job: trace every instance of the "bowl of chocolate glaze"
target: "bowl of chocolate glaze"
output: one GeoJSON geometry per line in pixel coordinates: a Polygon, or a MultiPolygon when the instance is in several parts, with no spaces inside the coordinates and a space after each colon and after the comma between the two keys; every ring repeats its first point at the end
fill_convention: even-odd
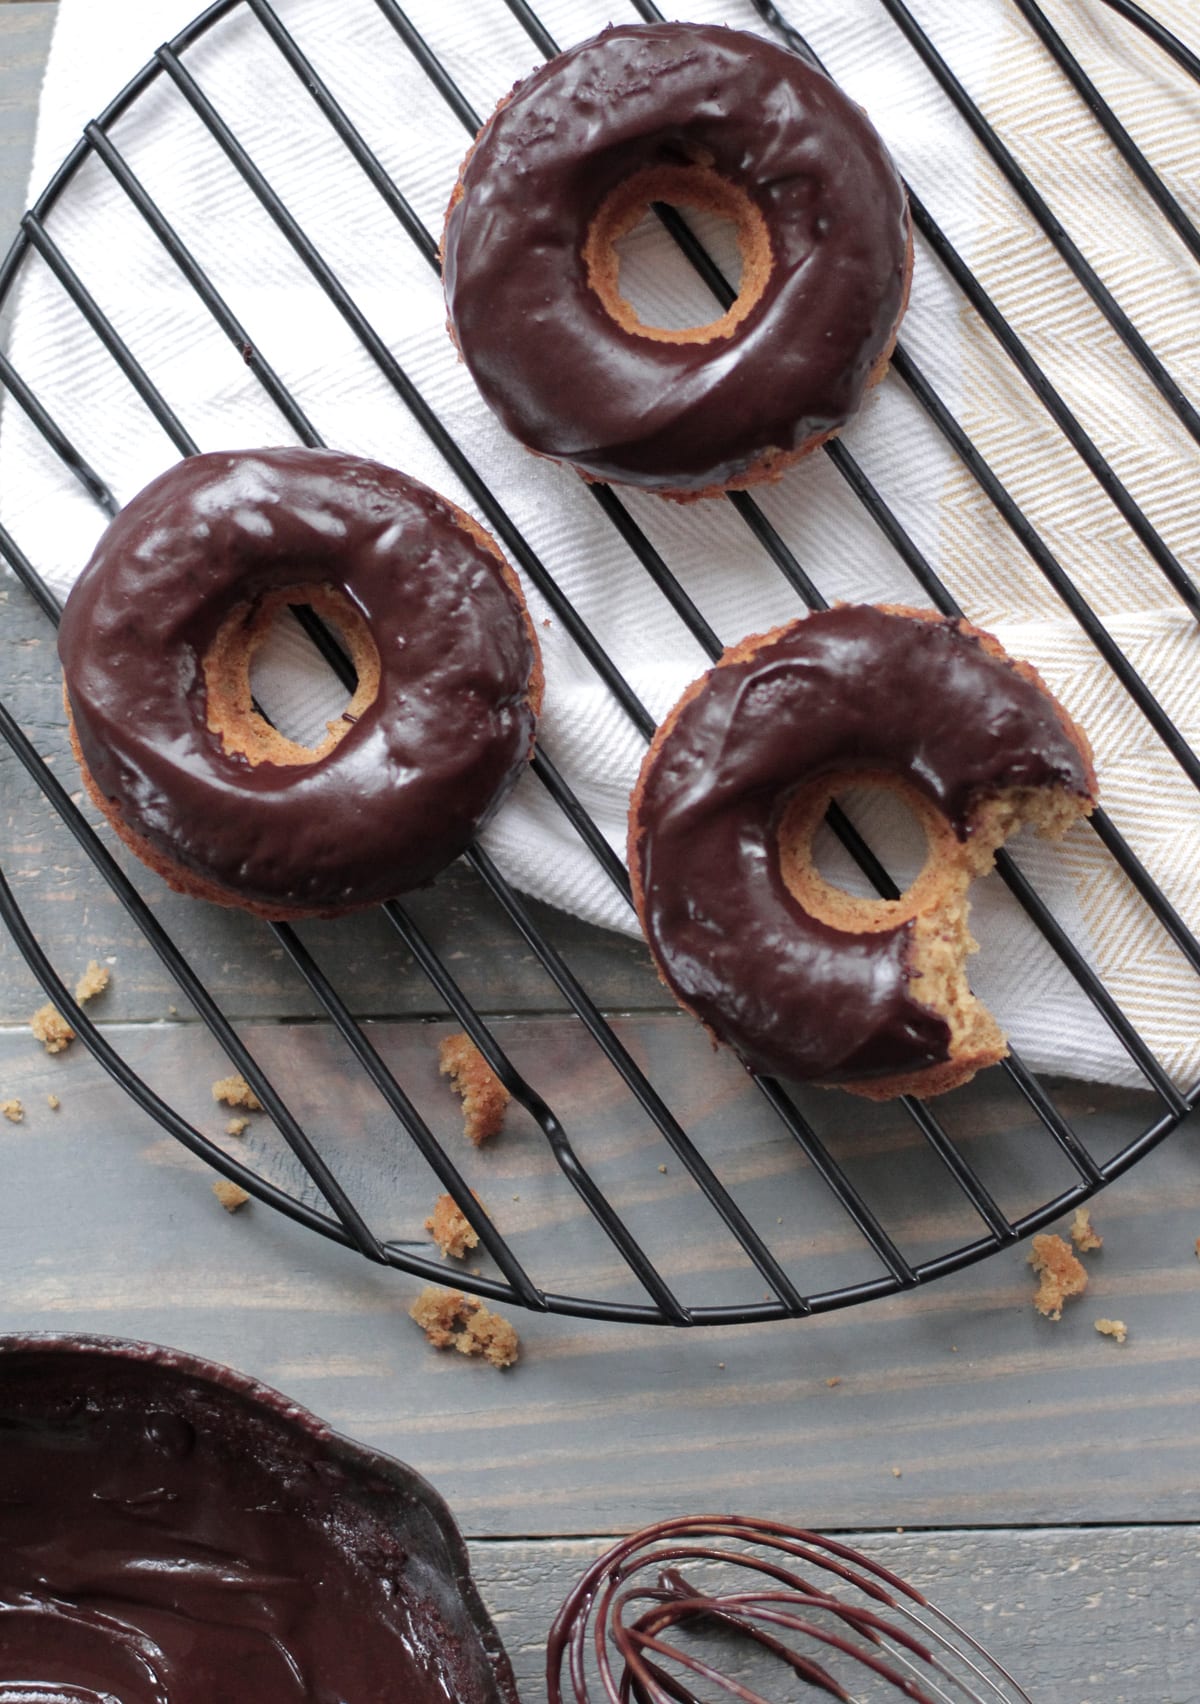
{"type": "Polygon", "coordinates": [[[443,1500],[414,1470],[334,1434],[313,1415],[243,1375],[168,1349],[103,1338],[0,1337],[0,1704],[500,1704],[518,1704],[511,1667],[469,1576],[466,1549],[443,1500]]]}

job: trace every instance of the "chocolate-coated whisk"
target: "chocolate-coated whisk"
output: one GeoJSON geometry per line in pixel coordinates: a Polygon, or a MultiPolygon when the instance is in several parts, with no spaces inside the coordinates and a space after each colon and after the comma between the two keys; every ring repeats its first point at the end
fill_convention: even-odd
{"type": "Polygon", "coordinates": [[[589,1568],[561,1608],[550,1633],[547,1652],[548,1704],[595,1704],[696,1704],[723,1694],[741,1704],[774,1704],[797,1697],[792,1677],[803,1683],[799,1697],[824,1695],[855,1704],[904,1696],[918,1704],[1031,1704],[1025,1691],[975,1640],[913,1587],[864,1555],[834,1540],[767,1520],[736,1516],[701,1516],[666,1521],[618,1542],[589,1568]],[[788,1670],[786,1689],[764,1695],[722,1668],[713,1647],[724,1657],[762,1654],[788,1670]]]}

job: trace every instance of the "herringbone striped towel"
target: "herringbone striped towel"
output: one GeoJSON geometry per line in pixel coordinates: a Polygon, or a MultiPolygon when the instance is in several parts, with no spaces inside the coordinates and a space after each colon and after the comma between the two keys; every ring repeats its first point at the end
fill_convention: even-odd
{"type": "MultiPolygon", "coordinates": [[[[854,457],[971,616],[1040,668],[1095,742],[1106,810],[1187,923],[1200,927],[1200,802],[1183,768],[1081,629],[1046,565],[1058,564],[1192,747],[1200,745],[1200,639],[1180,596],[921,242],[904,343],[1050,553],[1039,564],[893,374],[845,436],[854,457]]],[[[195,75],[383,339],[452,431],[649,709],[660,716],[706,660],[573,475],[525,456],[481,407],[445,336],[439,283],[245,6],[237,7],[187,57],[195,75]]],[[[1200,490],[1194,444],[979,147],[877,0],[783,0],[783,10],[876,121],[915,187],[1178,560],[1199,574],[1200,490]]],[[[120,149],[327,442],[394,462],[465,502],[458,480],[174,88],[164,84],[115,126],[120,149]]],[[[1200,270],[1007,0],[914,0],[919,19],[1186,394],[1200,394],[1200,270]]],[[[55,238],[201,449],[291,441],[288,427],[103,166],[91,161],[50,219],[55,238]]],[[[1019,842],[1016,859],[1177,1082],[1200,1077],[1200,983],[1089,827],[1058,848],[1019,842]]],[[[277,10],[424,222],[435,233],[468,136],[371,0],[273,0],[277,10]]],[[[22,288],[10,346],[17,367],[123,501],[178,454],[61,290],[38,266],[22,288]]],[[[994,877],[978,886],[976,982],[1031,1063],[1053,1072],[1138,1083],[1120,1044],[994,877]]],[[[1193,218],[1200,221],[1200,96],[1168,60],[1095,0],[1052,0],[1051,16],[1193,218]]],[[[61,0],[33,171],[37,191],[82,128],[199,0],[61,0]]],[[[798,613],[794,596],[729,504],[677,507],[634,496],[627,505],[726,643],[798,613]]],[[[818,454],[762,495],[763,508],[828,597],[920,601],[908,571],[825,457],[818,454]]],[[[643,744],[557,624],[543,627],[549,678],[543,744],[616,848],[643,744]]],[[[7,409],[0,434],[0,515],[55,586],[65,591],[89,553],[102,518],[17,410],[7,409]]],[[[489,833],[490,849],[520,887],[611,928],[635,927],[623,900],[531,777],[489,833]]],[[[502,0],[416,0],[407,11],[481,114],[539,57],[502,0]]],[[[275,646],[267,706],[301,726],[339,708],[301,641],[284,635],[275,646]]],[[[633,14],[626,0],[538,0],[541,18],[563,46],[633,14]]],[[[690,290],[653,234],[632,250],[627,277],[646,308],[690,290]]],[[[748,0],[693,0],[674,14],[762,29],[748,0]]],[[[1158,0],[1165,23],[1195,33],[1193,0],[1158,0]]],[[[864,821],[887,855],[892,834],[867,805],[864,821]]]]}

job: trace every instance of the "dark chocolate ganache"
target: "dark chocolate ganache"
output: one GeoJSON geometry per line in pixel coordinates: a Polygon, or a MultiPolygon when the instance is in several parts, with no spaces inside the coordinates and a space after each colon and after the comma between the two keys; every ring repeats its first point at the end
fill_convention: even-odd
{"type": "Polygon", "coordinates": [[[631,825],[631,860],[641,880],[643,925],[660,969],[678,998],[755,1067],[792,1078],[829,1083],[893,1075],[947,1060],[950,1035],[945,1019],[914,997],[906,949],[913,924],[855,935],[806,913],[789,891],[781,873],[777,831],[788,800],[799,786],[857,771],[898,776],[946,816],[960,841],[970,836],[973,807],[1007,789],[1059,788],[1086,799],[1093,777],[1049,694],[955,620],[915,618],[868,606],[839,606],[791,624],[763,643],[749,659],[712,669],[647,759],[631,825]]]}
{"type": "Polygon", "coordinates": [[[281,1398],[273,1415],[240,1396],[163,1369],[90,1353],[0,1353],[0,1700],[5,1704],[476,1704],[514,1704],[502,1652],[489,1650],[458,1592],[466,1556],[425,1501],[433,1496],[415,1474],[403,1486],[349,1463],[319,1441],[317,1422],[293,1426],[281,1398]]]}
{"type": "Polygon", "coordinates": [[[537,656],[528,617],[499,560],[445,500],[413,479],[371,461],[319,449],[286,449],[196,455],[152,481],[111,523],[67,601],[58,641],[75,733],[91,780],[129,829],[166,858],[225,891],[282,913],[334,911],[365,905],[426,883],[462,852],[502,802],[530,756],[535,720],[530,683],[537,656]],[[333,749],[309,764],[255,761],[226,745],[207,723],[204,658],[230,618],[281,589],[332,588],[364,622],[379,657],[379,692],[333,749]]]}
{"type": "Polygon", "coordinates": [[[559,56],[519,85],[489,121],[462,170],[461,195],[451,206],[442,243],[448,313],[460,351],[488,404],[516,437],[539,453],[570,462],[592,477],[683,492],[727,483],[774,450],[787,452],[843,425],[862,398],[869,377],[889,348],[905,299],[909,246],[907,203],[894,166],[864,114],[826,78],[790,52],[753,35],[721,27],[667,23],[615,27],[559,56]],[[729,333],[705,342],[667,342],[621,327],[590,285],[582,251],[596,213],[614,189],[646,170],[700,164],[747,196],[766,224],[771,270],[759,300],[729,333]]]}

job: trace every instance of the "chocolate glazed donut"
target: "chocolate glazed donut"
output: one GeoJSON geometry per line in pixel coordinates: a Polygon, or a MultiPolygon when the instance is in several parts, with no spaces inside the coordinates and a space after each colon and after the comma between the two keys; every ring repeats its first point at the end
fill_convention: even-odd
{"type": "Polygon", "coordinates": [[[966,928],[968,882],[990,868],[996,847],[1026,821],[1056,837],[1094,805],[1095,780],[1088,743],[1028,665],[1011,661],[991,635],[928,612],[841,605],[740,644],[688,691],[660,729],[649,752],[631,806],[629,852],[637,908],[661,974],[680,1002],[757,1069],[879,1097],[948,1090],[1007,1052],[999,1027],[966,987],[964,957],[975,947],[966,928]],[[811,835],[839,785],[858,777],[893,788],[909,802],[930,840],[925,868],[897,901],[857,901],[826,883],[811,862],[811,835]]]}
{"type": "Polygon", "coordinates": [[[195,456],[153,481],[113,521],[67,601],[58,639],[73,740],[91,794],[132,849],[180,889],[273,918],[338,914],[427,883],[470,843],[510,790],[530,755],[543,682],[537,647],[516,579],[485,531],[422,484],[374,462],[332,452],[295,448],[195,456]],[[249,664],[279,607],[310,604],[342,630],[360,678],[350,705],[315,749],[276,734],[252,709],[249,664]]]}
{"type": "Polygon", "coordinates": [[[570,462],[584,474],[687,499],[769,478],[842,427],[886,367],[907,295],[912,245],[905,197],[893,164],[863,113],[827,79],[794,55],[753,35],[721,27],[668,23],[616,27],[558,57],[518,86],[487,123],[466,160],[448,213],[443,242],[444,275],[451,332],[485,399],[512,433],[536,453],[570,462]],[[645,326],[619,294],[613,243],[636,224],[649,201],[665,200],[713,209],[736,222],[743,256],[742,292],[729,311],[709,325],[676,332],[645,326]]]}

